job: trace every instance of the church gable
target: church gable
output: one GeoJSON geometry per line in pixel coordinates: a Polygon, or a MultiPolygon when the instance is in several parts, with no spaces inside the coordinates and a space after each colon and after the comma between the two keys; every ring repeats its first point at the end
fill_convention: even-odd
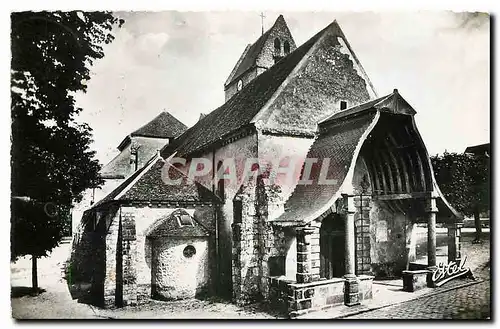
{"type": "Polygon", "coordinates": [[[290,31],[282,15],[280,15],[272,27],[267,31],[252,44],[247,46],[227,80],[224,86],[226,97],[226,101],[232,97],[259,75],[279,61],[297,48],[290,31]]]}
{"type": "Polygon", "coordinates": [[[319,121],[340,110],[339,100],[347,101],[350,106],[368,101],[375,94],[367,76],[362,73],[361,66],[355,57],[342,53],[339,38],[345,39],[338,24],[334,22],[318,33],[294,51],[253,80],[234,96],[221,106],[204,117],[182,135],[161,151],[162,156],[167,157],[177,150],[177,156],[184,156],[205,149],[238,130],[254,125],[260,130],[290,135],[308,135],[312,137],[316,132],[316,125],[319,121]]]}
{"type": "Polygon", "coordinates": [[[334,22],[318,34],[317,41],[302,61],[284,82],[271,101],[261,111],[253,121],[265,131],[278,132],[315,133],[316,125],[319,121],[340,110],[340,102],[344,101],[350,106],[366,102],[377,97],[371,83],[337,23],[334,22]]]}

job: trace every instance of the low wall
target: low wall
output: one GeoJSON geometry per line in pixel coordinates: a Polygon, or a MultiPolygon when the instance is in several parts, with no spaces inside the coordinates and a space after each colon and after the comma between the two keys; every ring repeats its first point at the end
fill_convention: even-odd
{"type": "MultiPolygon", "coordinates": [[[[272,306],[286,314],[291,318],[312,312],[326,309],[344,304],[344,292],[345,278],[335,278],[327,280],[322,280],[309,283],[297,283],[293,280],[282,277],[268,277],[270,290],[269,299],[272,306]]],[[[361,275],[357,277],[359,281],[359,295],[360,301],[372,298],[372,286],[373,276],[361,275]]]]}

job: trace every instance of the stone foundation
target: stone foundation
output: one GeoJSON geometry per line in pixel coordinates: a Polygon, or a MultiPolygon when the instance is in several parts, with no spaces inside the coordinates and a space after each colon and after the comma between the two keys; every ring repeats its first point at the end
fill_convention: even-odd
{"type": "MultiPolygon", "coordinates": [[[[342,278],[336,278],[306,283],[297,283],[293,280],[282,277],[271,277],[268,279],[270,288],[269,300],[272,306],[286,314],[291,318],[294,318],[304,314],[322,310],[345,304],[346,298],[345,290],[346,279],[342,278]]],[[[356,277],[357,285],[357,292],[360,301],[372,298],[372,286],[373,276],[362,275],[356,277]]],[[[352,289],[346,291],[353,293],[352,289]]]]}

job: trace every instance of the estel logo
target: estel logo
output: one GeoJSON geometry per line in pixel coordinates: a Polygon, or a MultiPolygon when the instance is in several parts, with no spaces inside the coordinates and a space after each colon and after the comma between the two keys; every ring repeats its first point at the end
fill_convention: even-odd
{"type": "Polygon", "coordinates": [[[464,275],[468,273],[472,274],[469,268],[465,268],[465,264],[467,257],[464,256],[461,260],[459,264],[453,261],[449,262],[448,264],[440,263],[436,271],[432,274],[432,279],[436,286],[438,287],[451,280],[464,275]]]}

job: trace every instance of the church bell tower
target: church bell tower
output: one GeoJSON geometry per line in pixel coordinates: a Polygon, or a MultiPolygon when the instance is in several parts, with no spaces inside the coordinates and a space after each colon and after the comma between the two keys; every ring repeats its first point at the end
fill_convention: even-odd
{"type": "Polygon", "coordinates": [[[248,44],[236,64],[229,76],[224,85],[225,95],[225,100],[227,101],[242,89],[250,82],[258,76],[297,48],[294,40],[283,16],[281,14],[270,29],[265,32],[252,44],[248,44]]]}

